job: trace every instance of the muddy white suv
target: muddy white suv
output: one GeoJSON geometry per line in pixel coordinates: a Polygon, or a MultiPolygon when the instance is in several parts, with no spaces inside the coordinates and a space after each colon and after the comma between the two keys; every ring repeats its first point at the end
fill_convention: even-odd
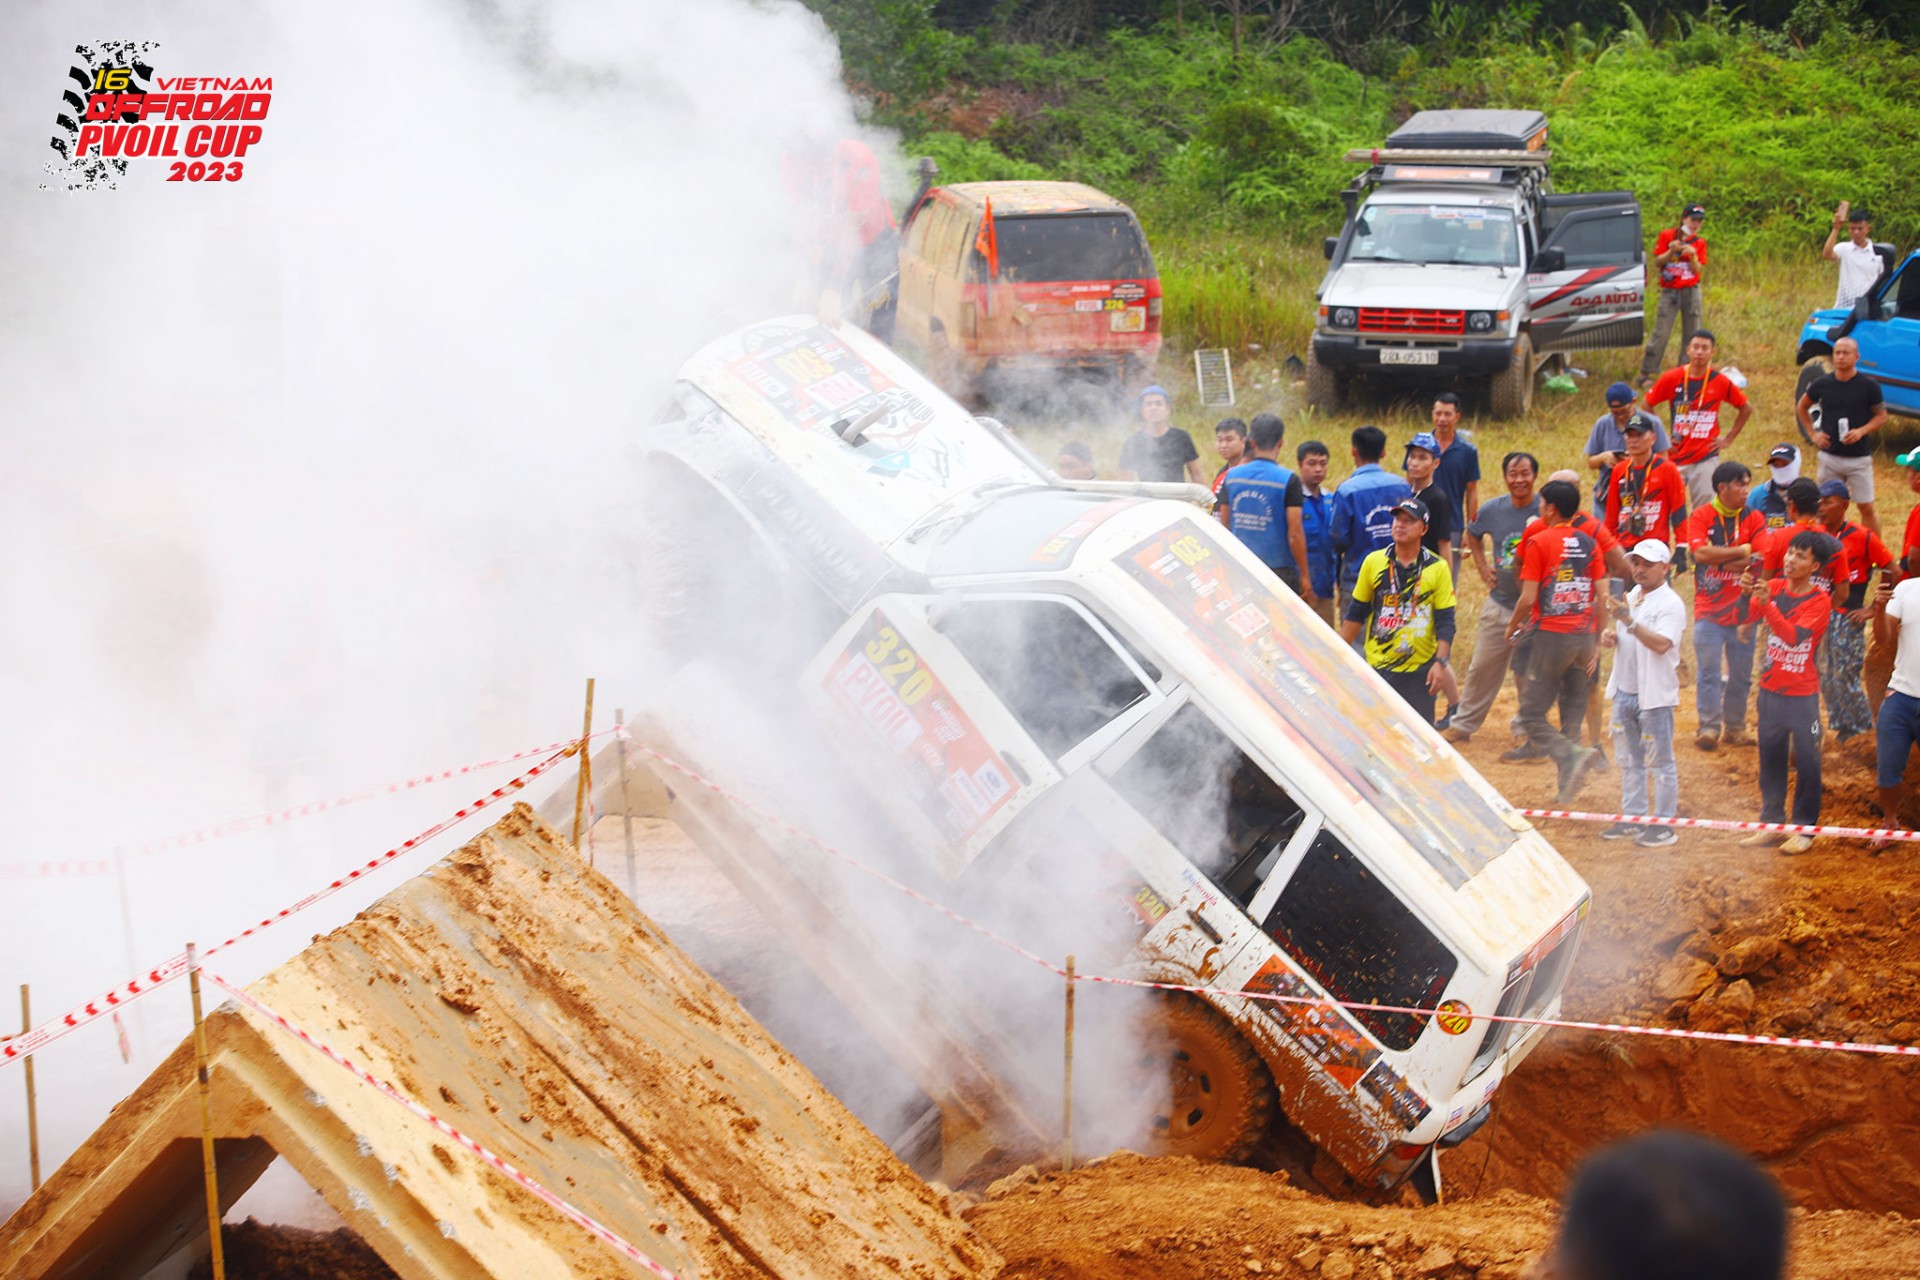
{"type": "Polygon", "coordinates": [[[1348,215],[1340,234],[1324,242],[1330,266],[1317,291],[1319,305],[1308,365],[1308,397],[1317,408],[1338,408],[1355,379],[1436,378],[1485,388],[1495,417],[1512,418],[1530,409],[1536,372],[1549,360],[1577,350],[1639,346],[1643,340],[1644,257],[1638,203],[1629,191],[1555,195],[1550,181],[1546,117],[1535,110],[1420,111],[1388,137],[1385,148],[1349,151],[1346,160],[1368,166],[1341,194],[1348,215]]]}
{"type": "MultiPolygon", "coordinates": [[[[681,371],[674,414],[646,432],[646,450],[695,509],[724,513],[730,529],[704,551],[718,575],[764,567],[755,622],[770,626],[776,599],[813,654],[793,677],[825,752],[885,827],[902,878],[967,914],[1012,931],[1036,903],[1065,938],[1016,937],[1045,955],[1063,943],[1094,969],[1207,989],[1164,998],[1171,1085],[1152,1119],[1157,1149],[1211,1158],[1245,1157],[1278,1111],[1363,1186],[1389,1188],[1484,1121],[1498,1084],[1540,1040],[1539,1029],[1474,1016],[1555,1014],[1588,905],[1589,889],[1540,834],[1205,510],[1210,494],[1184,486],[1069,484],[1052,476],[997,424],[971,417],[898,357],[858,330],[794,316],[748,327],[703,349],[681,371]],[[1348,1009],[1247,999],[1256,993],[1382,1006],[1348,1009]]],[[[683,801],[712,808],[692,822],[781,926],[860,981],[831,986],[856,1002],[890,964],[884,929],[835,952],[835,938],[869,926],[868,912],[800,900],[808,893],[784,834],[695,786],[683,801]],[[758,865],[740,854],[756,821],[769,851],[758,865]]],[[[1058,1080],[1057,1051],[1005,1066],[1058,1080]]],[[[920,1080],[944,1106],[946,1064],[922,1061],[920,1080]]],[[[907,998],[913,1016],[959,1016],[924,993],[907,998]]],[[[687,629],[708,639],[741,626],[738,615],[687,629]]]]}

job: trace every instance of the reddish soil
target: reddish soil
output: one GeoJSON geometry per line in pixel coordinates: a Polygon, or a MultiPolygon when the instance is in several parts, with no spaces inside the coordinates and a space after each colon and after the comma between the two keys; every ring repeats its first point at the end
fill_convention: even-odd
{"type": "MultiPolygon", "coordinates": [[[[1547,821],[1549,838],[1592,884],[1595,904],[1582,954],[1568,983],[1565,1014],[1575,1019],[1900,1044],[1920,1042],[1920,846],[1906,844],[1874,857],[1863,842],[1825,839],[1799,858],[1738,846],[1738,834],[1686,831],[1672,848],[1653,850],[1598,839],[1597,824],[1547,821]]],[[[1801,1206],[1920,1214],[1920,1062],[1910,1059],[1557,1031],[1500,1093],[1494,1122],[1449,1159],[1457,1178],[1539,1195],[1557,1196],[1576,1157],[1597,1144],[1655,1125],[1676,1125],[1719,1135],[1762,1159],[1801,1206]]],[[[1748,820],[1758,812],[1755,748],[1696,749],[1689,698],[1679,728],[1681,815],[1748,820]]],[[[1870,739],[1826,748],[1823,821],[1837,825],[1878,826],[1870,739]]],[[[1546,763],[1501,764],[1510,694],[1463,753],[1518,805],[1551,806],[1555,771],[1546,763]]],[[[1606,772],[1585,785],[1577,807],[1598,811],[1618,807],[1618,774],[1606,772]]]]}
{"type": "MultiPolygon", "coordinates": [[[[1552,1239],[1556,1211],[1550,1202],[1510,1191],[1432,1208],[1376,1207],[1331,1201],[1288,1185],[1283,1175],[1168,1158],[1150,1160],[1124,1153],[1068,1175],[1028,1175],[1002,1180],[965,1216],[1007,1259],[1001,1280],[1205,1280],[1264,1275],[1325,1278],[1430,1277],[1436,1280],[1518,1280],[1529,1273],[1552,1239]]],[[[1920,1225],[1891,1215],[1794,1210],[1790,1274],[1796,1278],[1920,1276],[1920,1225]]]]}

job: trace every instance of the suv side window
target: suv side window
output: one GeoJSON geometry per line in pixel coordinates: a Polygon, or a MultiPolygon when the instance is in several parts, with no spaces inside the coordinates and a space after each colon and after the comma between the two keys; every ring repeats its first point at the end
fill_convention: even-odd
{"type": "Polygon", "coordinates": [[[1639,245],[1637,218],[1610,216],[1567,219],[1552,243],[1564,250],[1568,268],[1612,265],[1635,260],[1639,245]]]}
{"type": "Polygon", "coordinates": [[[1149,695],[1149,688],[1114,648],[1077,610],[1063,601],[1029,598],[982,598],[963,601],[939,621],[939,627],[1041,747],[1056,759],[1149,695]]]}
{"type": "MultiPolygon", "coordinates": [[[[1281,947],[1336,1000],[1405,1007],[1433,1008],[1459,965],[1456,956],[1327,828],[1317,834],[1263,926],[1281,947]]],[[[1426,1016],[1365,1010],[1349,1011],[1387,1047],[1400,1052],[1414,1045],[1427,1021],[1426,1016]]]]}
{"type": "Polygon", "coordinates": [[[1306,816],[1300,804],[1213,723],[1201,708],[1191,702],[1177,710],[1110,778],[1114,786],[1155,828],[1242,908],[1249,904],[1306,816]]]}

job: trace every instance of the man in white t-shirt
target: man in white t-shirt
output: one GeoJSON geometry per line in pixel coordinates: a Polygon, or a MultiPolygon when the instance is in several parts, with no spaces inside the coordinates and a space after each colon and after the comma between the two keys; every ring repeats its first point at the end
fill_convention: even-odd
{"type": "MultiPolygon", "coordinates": [[[[1902,777],[1912,749],[1920,739],[1920,578],[1908,577],[1893,587],[1884,576],[1871,606],[1877,646],[1895,646],[1894,666],[1875,726],[1878,759],[1877,782],[1882,810],[1887,828],[1901,828],[1898,810],[1902,777]]],[[[1879,853],[1893,842],[1883,839],[1873,841],[1872,852],[1879,853]]]]}
{"type": "Polygon", "coordinates": [[[1870,290],[1881,275],[1884,263],[1872,245],[1870,213],[1864,209],[1849,211],[1844,201],[1833,215],[1833,224],[1822,250],[1823,258],[1838,263],[1838,282],[1834,307],[1851,308],[1856,300],[1870,290]],[[1849,236],[1845,243],[1839,241],[1843,227],[1849,236]]]}
{"type": "MultiPolygon", "coordinates": [[[[1622,814],[1673,818],[1677,813],[1678,773],[1674,750],[1674,715],[1679,702],[1681,643],[1687,624],[1687,606],[1668,584],[1672,553],[1665,541],[1649,538],[1632,545],[1626,559],[1636,587],[1609,604],[1617,626],[1602,637],[1603,646],[1617,649],[1607,690],[1613,706],[1612,729],[1622,788],[1622,814]]],[[[1602,830],[1602,839],[1634,838],[1640,848],[1659,848],[1678,843],[1673,827],[1622,822],[1602,830]]]]}

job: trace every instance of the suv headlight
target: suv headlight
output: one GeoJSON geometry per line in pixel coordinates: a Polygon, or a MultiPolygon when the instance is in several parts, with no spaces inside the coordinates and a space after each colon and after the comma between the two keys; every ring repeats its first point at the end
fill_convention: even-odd
{"type": "Polygon", "coordinates": [[[1491,312],[1483,311],[1469,312],[1467,319],[1467,327],[1471,332],[1480,333],[1490,332],[1494,325],[1494,317],[1491,312]]]}
{"type": "Polygon", "coordinates": [[[1357,312],[1352,307],[1338,307],[1331,312],[1331,319],[1334,327],[1345,329],[1352,329],[1357,327],[1357,312]]]}

